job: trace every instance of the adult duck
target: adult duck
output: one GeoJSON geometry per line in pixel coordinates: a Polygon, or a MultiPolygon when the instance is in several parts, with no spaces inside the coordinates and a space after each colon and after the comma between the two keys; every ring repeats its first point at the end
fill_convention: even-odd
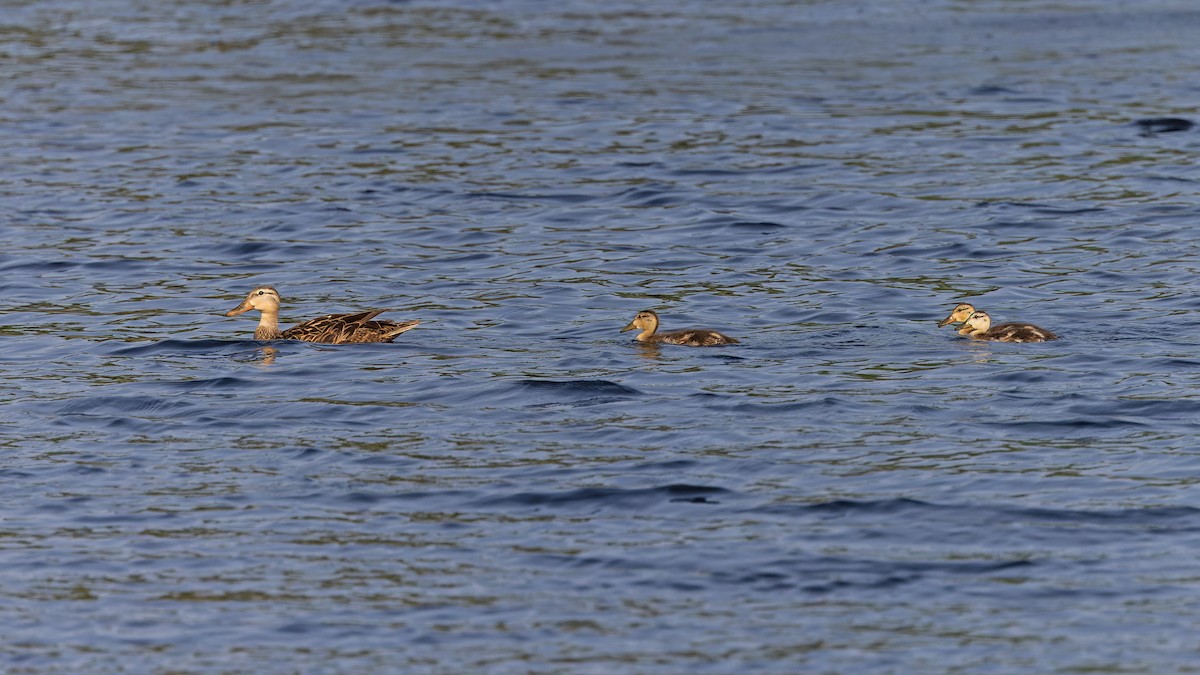
{"type": "Polygon", "coordinates": [[[271,286],[261,286],[254,289],[239,306],[227,312],[225,316],[235,316],[253,310],[261,311],[260,320],[254,334],[255,339],[262,340],[288,339],[333,344],[390,342],[397,336],[417,326],[420,320],[399,321],[375,320],[376,316],[388,310],[374,309],[359,313],[331,314],[300,323],[283,331],[279,330],[278,321],[281,298],[278,292],[271,286]]]}

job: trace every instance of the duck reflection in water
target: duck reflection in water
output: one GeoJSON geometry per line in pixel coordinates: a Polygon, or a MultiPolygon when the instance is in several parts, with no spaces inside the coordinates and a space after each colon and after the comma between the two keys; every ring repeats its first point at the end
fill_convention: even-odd
{"type": "Polygon", "coordinates": [[[274,363],[276,357],[279,352],[277,348],[269,346],[265,346],[260,349],[262,354],[262,358],[259,363],[261,366],[268,366],[274,363]]]}

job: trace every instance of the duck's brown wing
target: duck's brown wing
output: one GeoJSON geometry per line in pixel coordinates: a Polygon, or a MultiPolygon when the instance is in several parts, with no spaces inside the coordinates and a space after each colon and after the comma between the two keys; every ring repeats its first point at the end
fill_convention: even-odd
{"type": "Polygon", "coordinates": [[[292,339],[319,343],[340,344],[351,342],[366,342],[374,340],[357,340],[351,339],[369,323],[379,323],[370,320],[387,309],[375,309],[359,313],[349,314],[331,314],[301,323],[283,332],[282,337],[286,339],[292,339]]]}
{"type": "Polygon", "coordinates": [[[653,336],[659,342],[689,346],[718,346],[738,343],[738,340],[715,331],[703,329],[685,329],[658,333],[653,336]]]}
{"type": "Polygon", "coordinates": [[[1059,338],[1056,334],[1032,324],[1020,323],[1006,323],[991,327],[987,334],[988,339],[1009,342],[1041,342],[1055,340],[1059,338]]]}
{"type": "Polygon", "coordinates": [[[394,321],[368,321],[361,325],[350,337],[346,342],[357,343],[390,342],[396,337],[420,324],[420,320],[394,321]]]}

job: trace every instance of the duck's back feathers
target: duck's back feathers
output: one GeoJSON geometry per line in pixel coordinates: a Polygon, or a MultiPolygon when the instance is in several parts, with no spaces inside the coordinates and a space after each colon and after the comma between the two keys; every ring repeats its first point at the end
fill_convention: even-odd
{"type": "Polygon", "coordinates": [[[1043,342],[1058,339],[1058,335],[1030,323],[1007,323],[992,326],[990,317],[986,311],[975,311],[963,323],[958,333],[969,337],[973,339],[1020,343],[1031,342],[1043,342]]]}
{"type": "Polygon", "coordinates": [[[1021,343],[1042,342],[1060,339],[1057,335],[1050,331],[1029,323],[1005,323],[990,328],[982,337],[990,340],[1021,343]]]}
{"type": "Polygon", "coordinates": [[[387,309],[375,309],[353,314],[333,314],[306,321],[282,332],[282,338],[321,343],[338,344],[390,342],[397,336],[419,325],[419,320],[402,321],[372,320],[387,309]]]}
{"type": "Polygon", "coordinates": [[[652,334],[646,341],[689,346],[717,346],[733,344],[738,344],[738,340],[713,330],[699,329],[683,329],[652,334]]]}

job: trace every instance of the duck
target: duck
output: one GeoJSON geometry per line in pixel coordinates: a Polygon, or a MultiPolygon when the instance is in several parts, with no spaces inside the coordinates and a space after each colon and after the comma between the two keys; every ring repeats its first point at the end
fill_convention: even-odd
{"type": "Polygon", "coordinates": [[[1021,343],[1042,342],[1055,340],[1060,337],[1047,330],[1032,324],[1024,323],[1006,323],[992,327],[990,316],[984,311],[975,311],[964,322],[958,333],[974,339],[1021,343]]]}
{"type": "Polygon", "coordinates": [[[658,315],[653,310],[645,310],[638,313],[628,325],[621,329],[620,333],[638,328],[642,331],[634,338],[639,342],[650,344],[671,344],[689,346],[716,346],[738,344],[738,340],[713,330],[701,329],[684,329],[658,333],[659,319],[658,315]]]}
{"type": "Polygon", "coordinates": [[[968,303],[959,303],[953,310],[950,315],[937,324],[938,328],[950,324],[960,324],[966,321],[976,310],[974,306],[968,303]]]}
{"type": "Polygon", "coordinates": [[[419,320],[398,321],[373,320],[388,309],[374,309],[357,313],[331,314],[303,322],[283,331],[278,328],[278,316],[281,303],[281,298],[277,290],[270,286],[259,286],[250,292],[242,303],[224,315],[232,317],[253,310],[261,311],[260,321],[253,336],[258,340],[271,340],[286,339],[329,344],[372,343],[392,342],[395,337],[419,325],[419,320]]]}

